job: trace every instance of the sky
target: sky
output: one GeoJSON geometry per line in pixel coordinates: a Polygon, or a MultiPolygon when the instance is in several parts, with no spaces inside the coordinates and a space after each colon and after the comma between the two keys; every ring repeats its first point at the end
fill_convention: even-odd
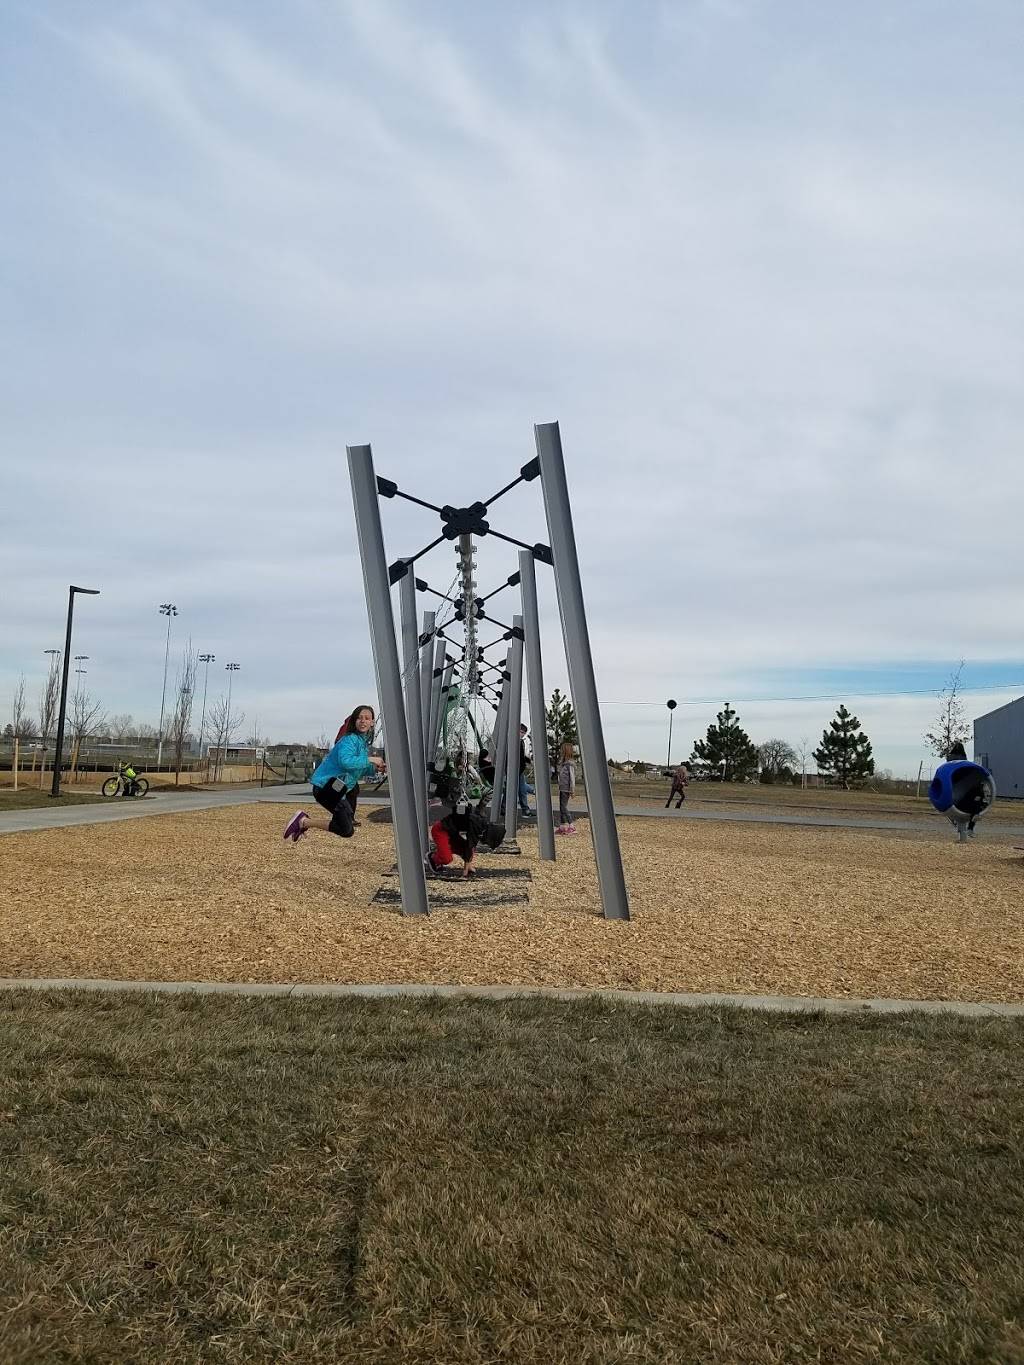
{"type": "MultiPolygon", "coordinates": [[[[346,444],[372,443],[377,471],[429,502],[463,504],[491,495],[534,456],[533,423],[560,422],[609,754],[667,758],[667,697],[677,699],[672,758],[684,757],[727,699],[753,738],[817,739],[843,699],[861,717],[881,768],[916,774],[941,687],[961,658],[971,717],[1024,693],[1019,451],[1024,414],[1024,188],[1023,7],[1015,0],[823,6],[811,0],[675,0],[671,3],[397,3],[393,0],[206,0],[196,3],[13,1],[0,46],[0,406],[0,711],[22,675],[34,703],[51,648],[62,646],[68,583],[101,589],[77,602],[74,652],[89,655],[81,682],[107,710],[158,721],[166,641],[158,603],[174,601],[170,687],[184,643],[212,653],[210,699],[222,691],[229,661],[245,728],[284,742],[317,738],[375,689],[345,455],[346,444]]],[[[415,551],[439,533],[436,514],[388,500],[381,505],[389,560],[415,551]]],[[[494,527],[529,543],[547,539],[538,486],[529,483],[495,505],[494,527]]],[[[553,584],[540,566],[546,690],[567,684],[553,584]]],[[[489,590],[515,569],[513,548],[488,538],[479,546],[480,586],[489,590]]],[[[456,571],[447,545],[420,563],[422,576],[444,591],[456,571]]]]}

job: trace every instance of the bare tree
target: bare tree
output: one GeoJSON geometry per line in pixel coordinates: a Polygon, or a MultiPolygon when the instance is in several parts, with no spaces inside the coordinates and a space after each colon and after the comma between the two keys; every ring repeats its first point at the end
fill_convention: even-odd
{"type": "Polygon", "coordinates": [[[808,737],[802,735],[796,747],[796,756],[800,763],[801,775],[801,788],[806,787],[807,766],[813,752],[813,741],[808,737]]]}
{"type": "Polygon", "coordinates": [[[214,760],[212,780],[216,781],[223,769],[226,750],[236,732],[244,722],[244,712],[230,712],[227,696],[222,694],[207,711],[207,721],[210,747],[214,760]]]}
{"type": "Polygon", "coordinates": [[[12,722],[10,728],[11,737],[20,736],[20,729],[24,719],[25,711],[25,679],[22,673],[14,690],[12,700],[12,722]]]}
{"type": "Polygon", "coordinates": [[[122,743],[134,733],[134,719],[130,713],[119,713],[109,718],[109,727],[112,738],[115,742],[122,743]]]}
{"type": "Polygon", "coordinates": [[[151,724],[142,722],[135,727],[134,733],[134,737],[140,740],[157,739],[159,734],[158,728],[151,724]]]}
{"type": "Polygon", "coordinates": [[[182,662],[178,673],[172,713],[166,736],[172,747],[175,765],[175,786],[179,785],[185,745],[189,732],[194,698],[198,659],[189,639],[182,656],[182,662]]]}
{"type": "Polygon", "coordinates": [[[40,787],[42,787],[46,763],[46,752],[49,741],[54,732],[59,707],[60,687],[60,652],[54,652],[50,657],[50,665],[46,680],[40,693],[39,704],[40,723],[39,730],[42,748],[42,754],[40,774],[40,787]]]}
{"type": "Polygon", "coordinates": [[[797,753],[787,741],[777,738],[772,738],[759,745],[757,751],[760,764],[762,781],[773,784],[782,774],[786,768],[792,769],[797,761],[797,753]]]}
{"type": "Polygon", "coordinates": [[[936,718],[934,731],[925,732],[924,739],[938,757],[946,759],[955,744],[965,744],[971,736],[971,727],[966,718],[963,703],[960,697],[961,676],[966,663],[962,658],[956,669],[951,673],[942,692],[938,694],[939,708],[936,718]]]}
{"type": "Polygon", "coordinates": [[[71,770],[72,778],[77,770],[81,748],[83,741],[96,735],[106,726],[106,716],[101,705],[89,692],[80,692],[76,691],[72,697],[70,730],[73,744],[71,770]]]}

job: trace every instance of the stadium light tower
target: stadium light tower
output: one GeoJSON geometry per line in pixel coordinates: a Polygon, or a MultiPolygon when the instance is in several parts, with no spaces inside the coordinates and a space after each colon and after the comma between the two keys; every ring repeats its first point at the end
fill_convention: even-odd
{"type": "Polygon", "coordinates": [[[203,740],[205,729],[205,715],[207,696],[209,663],[215,661],[216,657],[213,653],[198,654],[198,661],[204,663],[205,667],[204,680],[204,690],[202,708],[202,716],[199,737],[199,757],[201,761],[203,754],[203,740]]]}
{"type": "Polygon", "coordinates": [[[171,619],[178,614],[178,608],[172,603],[164,603],[159,606],[159,612],[167,618],[166,642],[165,647],[165,658],[159,727],[158,728],[158,743],[157,768],[159,769],[162,761],[163,731],[165,708],[166,689],[169,655],[169,639],[171,619]]]}

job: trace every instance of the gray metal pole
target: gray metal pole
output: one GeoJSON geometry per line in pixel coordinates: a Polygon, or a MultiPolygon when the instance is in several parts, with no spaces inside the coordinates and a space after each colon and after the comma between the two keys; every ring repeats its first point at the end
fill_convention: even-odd
{"type": "Polygon", "coordinates": [[[409,565],[399,583],[400,617],[403,643],[402,658],[405,687],[405,715],[413,766],[413,783],[420,815],[419,830],[422,858],[426,858],[428,852],[426,780],[422,738],[422,710],[420,700],[420,668],[415,577],[413,567],[409,565]]]}
{"type": "Polygon", "coordinates": [[[434,642],[433,635],[436,618],[436,612],[424,610],[422,618],[422,628],[421,637],[428,637],[420,647],[420,678],[419,683],[421,710],[421,743],[424,765],[429,762],[429,724],[431,691],[433,650],[434,642]]]}
{"type": "Polygon", "coordinates": [[[535,433],[545,510],[564,637],[571,693],[579,732],[592,835],[604,914],[608,919],[629,919],[629,907],[614,811],[578,559],[558,422],[536,424],[535,433]]]}
{"type": "MultiPolygon", "coordinates": [[[[522,704],[523,640],[514,634],[511,646],[510,681],[508,687],[507,737],[505,787],[506,791],[505,810],[506,841],[515,840],[517,830],[518,806],[520,729],[522,704]]],[[[514,615],[512,625],[522,631],[523,621],[522,615],[514,615]]]]}
{"type": "Polygon", "coordinates": [[[492,798],[489,814],[491,823],[497,823],[500,818],[502,794],[506,770],[507,748],[508,678],[503,675],[508,675],[511,653],[507,651],[504,663],[502,684],[499,696],[498,710],[495,720],[492,736],[492,758],[495,770],[492,791],[492,798]]]}
{"type": "Polygon", "coordinates": [[[381,710],[387,732],[389,781],[403,914],[429,914],[421,838],[424,811],[417,799],[409,737],[403,718],[402,678],[395,635],[390,588],[371,447],[367,445],[347,447],[351,484],[381,710]]]}
{"type": "Polygon", "coordinates": [[[541,860],[555,861],[555,848],[548,747],[539,618],[534,561],[532,551],[523,550],[518,554],[525,636],[525,651],[530,721],[533,745],[539,855],[541,860]]]}
{"type": "Polygon", "coordinates": [[[448,663],[445,668],[442,680],[438,706],[438,710],[434,740],[434,749],[435,755],[441,743],[441,736],[444,717],[451,693],[454,670],[454,664],[448,663]]]}
{"type": "Polygon", "coordinates": [[[436,754],[442,683],[445,655],[445,642],[443,638],[436,638],[434,642],[433,659],[433,668],[431,678],[427,741],[427,752],[426,756],[428,765],[434,761],[436,754]]]}

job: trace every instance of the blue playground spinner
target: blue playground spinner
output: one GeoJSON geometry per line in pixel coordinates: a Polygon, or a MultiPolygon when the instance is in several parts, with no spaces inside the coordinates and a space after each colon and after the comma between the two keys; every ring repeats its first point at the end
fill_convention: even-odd
{"type": "Polygon", "coordinates": [[[973,832],[974,823],[991,805],[995,796],[994,782],[990,773],[982,766],[965,759],[943,763],[936,771],[928,789],[929,800],[937,811],[948,816],[964,837],[964,826],[968,832],[973,832]]]}

